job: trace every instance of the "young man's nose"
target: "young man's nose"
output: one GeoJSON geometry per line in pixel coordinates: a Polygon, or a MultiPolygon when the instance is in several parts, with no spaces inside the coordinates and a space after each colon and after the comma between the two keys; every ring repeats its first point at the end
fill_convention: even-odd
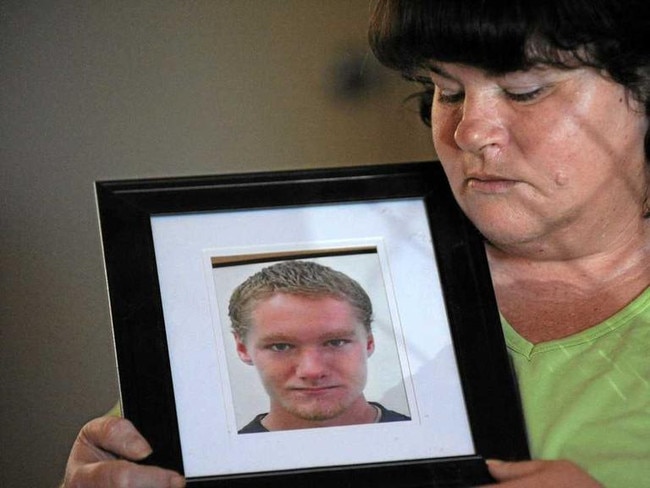
{"type": "Polygon", "coordinates": [[[327,360],[325,356],[325,353],[314,349],[304,350],[300,355],[296,367],[297,375],[302,378],[312,379],[313,378],[321,378],[327,374],[327,360]]]}

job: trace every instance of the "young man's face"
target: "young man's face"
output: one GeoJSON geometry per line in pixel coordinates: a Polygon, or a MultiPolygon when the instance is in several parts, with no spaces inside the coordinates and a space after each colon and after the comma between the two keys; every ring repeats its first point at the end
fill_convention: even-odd
{"type": "Polygon", "coordinates": [[[309,421],[323,425],[342,425],[354,422],[349,417],[367,404],[363,394],[367,376],[367,359],[374,351],[374,339],[357,319],[349,303],[327,296],[314,297],[282,293],[277,293],[257,303],[252,315],[252,324],[244,342],[237,337],[237,351],[243,361],[256,367],[270,399],[271,405],[270,415],[281,418],[284,424],[302,428],[309,426],[309,421]]]}

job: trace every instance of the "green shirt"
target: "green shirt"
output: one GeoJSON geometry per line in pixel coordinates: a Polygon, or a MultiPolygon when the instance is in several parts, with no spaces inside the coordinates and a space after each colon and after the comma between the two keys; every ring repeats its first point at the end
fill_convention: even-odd
{"type": "Polygon", "coordinates": [[[517,375],[527,426],[532,457],[538,459],[568,459],[580,465],[608,488],[650,487],[650,287],[626,307],[604,322],[583,332],[562,339],[534,345],[522,338],[504,321],[504,332],[517,375]]]}

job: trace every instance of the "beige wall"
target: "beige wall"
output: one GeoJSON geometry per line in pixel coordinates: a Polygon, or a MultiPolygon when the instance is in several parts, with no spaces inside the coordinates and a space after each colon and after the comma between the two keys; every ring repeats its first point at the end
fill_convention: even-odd
{"type": "Polygon", "coordinates": [[[361,98],[339,99],[333,94],[332,63],[356,49],[364,49],[368,0],[175,0],[52,1],[6,0],[0,3],[0,55],[2,75],[0,86],[0,267],[1,421],[2,445],[0,485],[14,488],[54,486],[62,472],[70,444],[82,423],[110,408],[117,398],[109,317],[92,183],[99,179],[218,173],[432,159],[427,130],[417,122],[413,107],[401,103],[410,88],[386,70],[377,75],[379,86],[361,98]]]}

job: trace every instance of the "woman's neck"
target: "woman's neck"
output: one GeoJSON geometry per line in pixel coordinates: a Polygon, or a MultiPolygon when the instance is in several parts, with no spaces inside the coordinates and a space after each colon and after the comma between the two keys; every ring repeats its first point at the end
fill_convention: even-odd
{"type": "Polygon", "coordinates": [[[505,250],[493,245],[486,246],[498,304],[502,314],[521,335],[533,343],[543,342],[567,336],[589,328],[603,321],[625,306],[650,285],[650,219],[645,219],[640,224],[619,235],[596,252],[592,248],[588,254],[571,244],[538,246],[546,252],[529,253],[531,247],[505,250]]]}

